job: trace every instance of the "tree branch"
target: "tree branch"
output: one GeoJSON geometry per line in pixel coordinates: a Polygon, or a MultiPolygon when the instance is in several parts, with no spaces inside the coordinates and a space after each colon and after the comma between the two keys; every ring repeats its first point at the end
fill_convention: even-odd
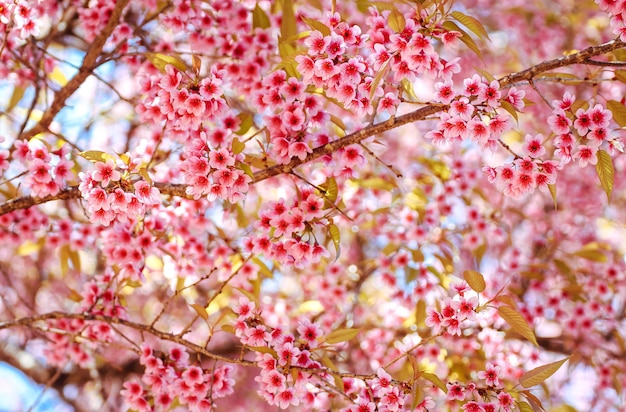
{"type": "MultiPolygon", "coordinates": [[[[418,121],[445,110],[449,106],[429,104],[414,111],[397,117],[393,117],[386,121],[371,125],[327,144],[314,149],[302,160],[295,157],[288,163],[269,167],[258,171],[254,173],[253,184],[275,176],[292,172],[295,168],[353,144],[359,144],[368,138],[404,125],[418,121]]],[[[601,45],[589,47],[577,53],[540,63],[525,70],[508,75],[498,79],[501,89],[523,81],[529,81],[539,74],[562,67],[578,64],[588,64],[591,57],[596,56],[625,47],[626,43],[619,40],[613,40],[601,45]]],[[[26,196],[10,200],[0,205],[0,216],[18,209],[22,209],[54,200],[80,198],[80,193],[75,185],[61,190],[58,194],[41,198],[26,196]]],[[[191,199],[186,193],[186,185],[180,184],[155,182],[155,186],[164,194],[191,199]]],[[[30,137],[44,130],[50,124],[43,121],[48,113],[57,113],[53,110],[57,101],[56,97],[53,105],[46,113],[38,125],[24,134],[30,137]]],[[[57,94],[60,95],[78,75],[57,94]]],[[[118,2],[116,10],[122,2],[118,2]]]]}
{"type": "Polygon", "coordinates": [[[257,364],[251,361],[235,359],[217,354],[201,346],[187,340],[178,335],[159,330],[151,326],[124,319],[108,316],[85,313],[65,313],[56,311],[8,321],[0,322],[0,330],[6,329],[18,326],[32,326],[32,324],[42,321],[64,319],[77,319],[87,321],[99,321],[111,324],[116,324],[128,327],[139,331],[148,333],[160,339],[180,344],[212,359],[224,362],[241,364],[249,366],[253,366],[257,364]]]}
{"type": "Polygon", "coordinates": [[[76,75],[60,90],[56,93],[53,101],[49,108],[44,112],[39,122],[30,129],[20,134],[18,139],[29,139],[38,134],[46,131],[56,116],[65,106],[66,101],[84,82],[98,65],[97,61],[102,52],[106,41],[119,23],[124,7],[128,4],[129,0],[117,0],[113,10],[106,25],[93,41],[86,53],[83,62],[76,75]]]}

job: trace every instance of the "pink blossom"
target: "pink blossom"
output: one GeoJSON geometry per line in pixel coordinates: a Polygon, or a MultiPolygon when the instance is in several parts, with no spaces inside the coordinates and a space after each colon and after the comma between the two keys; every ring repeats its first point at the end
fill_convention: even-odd
{"type": "Polygon", "coordinates": [[[115,170],[115,165],[112,159],[107,159],[105,163],[100,162],[96,162],[95,165],[96,170],[92,174],[92,178],[94,181],[101,182],[102,187],[107,187],[110,181],[120,181],[121,175],[119,171],[115,170]]]}
{"type": "Polygon", "coordinates": [[[589,164],[596,165],[598,160],[596,154],[598,149],[592,146],[583,145],[579,145],[577,152],[573,156],[574,160],[578,159],[580,168],[585,167],[589,164]]]}
{"type": "Polygon", "coordinates": [[[147,182],[142,179],[134,184],[135,191],[135,195],[139,201],[146,205],[154,205],[160,203],[160,191],[156,187],[152,186],[147,182]]]}

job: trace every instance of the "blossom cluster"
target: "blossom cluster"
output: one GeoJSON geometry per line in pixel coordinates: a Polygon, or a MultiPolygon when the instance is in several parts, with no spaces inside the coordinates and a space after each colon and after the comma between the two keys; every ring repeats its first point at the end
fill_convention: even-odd
{"type": "Polygon", "coordinates": [[[264,121],[269,132],[271,158],[279,163],[287,163],[293,156],[303,160],[312,150],[309,145],[314,136],[307,130],[313,126],[319,126],[329,119],[328,115],[322,108],[322,103],[318,97],[306,93],[306,81],[292,77],[288,78],[285,70],[277,70],[264,78],[254,94],[253,101],[260,110],[266,110],[271,112],[263,117],[264,121]]]}
{"type": "MultiPolygon", "coordinates": [[[[95,342],[102,342],[107,343],[113,340],[114,332],[110,324],[104,321],[86,321],[78,319],[58,319],[49,322],[49,326],[53,331],[44,351],[50,363],[64,367],[68,359],[74,362],[85,369],[94,359],[88,350],[95,346],[95,342]]],[[[80,312],[119,318],[126,318],[126,307],[122,305],[117,292],[120,286],[117,276],[109,270],[104,273],[85,283],[81,293],[76,295],[75,300],[80,300],[80,312]]]]}
{"type": "Polygon", "coordinates": [[[324,198],[305,187],[300,191],[301,197],[288,202],[283,199],[266,203],[259,212],[259,219],[254,223],[254,227],[258,230],[258,234],[243,239],[244,250],[249,253],[262,254],[269,259],[274,259],[282,264],[286,264],[301,268],[306,265],[318,262],[324,256],[329,256],[327,248],[318,242],[314,232],[315,228],[326,227],[324,205],[324,198]]]}
{"type": "MultiPolygon", "coordinates": [[[[29,140],[31,141],[19,140],[15,141],[14,146],[15,149],[12,154],[12,158],[25,165],[28,169],[27,175],[23,182],[25,186],[31,189],[31,194],[36,197],[42,197],[57,194],[61,188],[65,186],[68,180],[71,180],[74,176],[72,169],[75,163],[67,158],[70,151],[69,145],[63,145],[60,149],[50,150],[46,144],[40,140],[36,139],[29,140]]],[[[0,172],[6,170],[9,166],[8,158],[9,154],[7,150],[0,150],[0,172]]]]}
{"type": "Polygon", "coordinates": [[[242,170],[235,166],[244,159],[242,155],[236,155],[228,148],[224,147],[224,143],[232,140],[232,128],[239,126],[237,117],[225,119],[230,126],[223,129],[216,129],[209,133],[200,132],[197,138],[193,137],[192,144],[187,147],[186,157],[180,166],[184,180],[187,185],[186,193],[197,199],[205,195],[209,201],[222,200],[227,200],[232,203],[236,203],[244,198],[252,178],[242,170]]]}
{"type": "Polygon", "coordinates": [[[225,112],[227,106],[223,96],[222,87],[224,72],[213,66],[210,74],[199,80],[182,73],[171,64],[166,64],[164,73],[152,74],[146,74],[141,80],[141,90],[145,95],[144,100],[137,105],[136,109],[144,121],[154,124],[166,125],[173,137],[185,142],[189,135],[187,131],[200,129],[203,123],[213,121],[225,112]]]}
{"type": "Polygon", "coordinates": [[[426,325],[432,328],[434,334],[439,334],[442,330],[451,335],[461,336],[461,331],[462,323],[467,320],[472,321],[476,319],[476,309],[478,305],[478,300],[476,297],[466,298],[460,295],[459,298],[453,300],[449,297],[443,300],[440,312],[431,307],[427,307],[427,316],[425,321],[426,325]]]}
{"type": "Polygon", "coordinates": [[[613,33],[619,36],[621,41],[626,41],[626,1],[622,0],[594,0],[601,10],[608,12],[611,16],[610,25],[613,31],[613,33]]]}
{"type": "MultiPolygon", "coordinates": [[[[422,26],[420,16],[402,17],[402,27],[390,27],[390,10],[380,13],[371,7],[366,23],[369,27],[367,33],[362,33],[360,26],[352,25],[342,21],[338,13],[326,14],[322,22],[328,29],[327,35],[315,29],[306,40],[307,54],[296,57],[298,71],[303,75],[303,81],[325,89],[328,97],[342,103],[344,107],[360,116],[371,114],[374,110],[372,98],[379,98],[378,109],[394,114],[399,103],[398,90],[386,92],[381,80],[388,71],[393,74],[393,82],[399,83],[403,80],[413,81],[422,74],[427,74],[434,78],[450,79],[452,74],[461,70],[455,60],[449,62],[439,56],[430,38],[424,34],[428,29],[422,26]],[[367,49],[371,52],[365,56],[358,53],[359,49],[367,49]]],[[[451,32],[443,31],[442,38],[445,44],[451,45],[456,36],[451,32]]]]}
{"type": "Polygon", "coordinates": [[[141,179],[132,183],[130,179],[131,172],[138,173],[135,169],[138,164],[132,160],[121,166],[109,158],[104,161],[95,161],[95,170],[90,173],[86,172],[79,173],[80,183],[79,188],[82,198],[86,200],[91,222],[105,226],[109,226],[114,221],[125,222],[133,220],[142,215],[154,205],[160,204],[160,191],[145,180],[141,179]]]}
{"type": "Polygon", "coordinates": [[[271,405],[276,405],[283,409],[300,404],[300,398],[307,394],[306,384],[310,375],[300,371],[295,375],[290,372],[292,367],[320,369],[322,364],[313,360],[311,350],[318,346],[318,338],[323,335],[321,328],[310,321],[304,321],[298,326],[299,340],[282,326],[268,327],[261,322],[260,313],[255,304],[243,296],[234,310],[238,316],[234,324],[236,336],[240,338],[243,344],[254,348],[259,348],[256,361],[261,370],[260,374],[254,379],[260,384],[259,394],[271,405]],[[266,347],[271,349],[276,356],[271,353],[264,353],[266,347]]]}
{"type": "Polygon", "coordinates": [[[463,412],[494,412],[498,411],[505,412],[510,412],[516,410],[516,402],[511,394],[502,389],[497,389],[492,387],[498,385],[490,385],[489,382],[493,383],[498,381],[497,374],[498,367],[488,364],[486,371],[482,371],[478,373],[480,379],[486,379],[488,388],[480,388],[473,382],[465,384],[457,382],[448,382],[446,385],[448,390],[447,395],[447,399],[450,404],[459,403],[463,412]]]}
{"type": "Polygon", "coordinates": [[[523,90],[518,90],[514,87],[510,88],[506,97],[502,97],[499,84],[496,80],[489,82],[477,75],[464,79],[461,93],[455,92],[451,81],[436,83],[436,100],[449,105],[449,109],[440,116],[440,120],[436,128],[428,132],[425,136],[436,144],[454,143],[468,139],[478,144],[480,148],[495,151],[497,146],[497,142],[503,132],[510,128],[509,115],[499,114],[496,109],[500,107],[502,99],[511,104],[516,111],[524,107],[523,98],[525,94],[523,90]]]}
{"type": "Polygon", "coordinates": [[[16,34],[22,39],[26,39],[31,36],[38,36],[42,25],[42,18],[49,13],[54,14],[58,4],[55,6],[53,1],[35,2],[24,0],[9,1],[5,0],[0,0],[0,23],[3,27],[3,32],[7,32],[10,30],[16,34]]]}
{"type": "Polygon", "coordinates": [[[235,368],[231,365],[223,365],[208,369],[204,368],[200,365],[190,364],[188,354],[184,348],[177,346],[171,347],[168,352],[159,354],[149,344],[143,344],[139,362],[146,368],[140,381],[134,379],[124,382],[122,396],[130,408],[142,412],[166,410],[172,406],[175,400],[192,412],[208,412],[214,410],[215,406],[214,401],[234,392],[234,382],[233,375],[235,368]]]}
{"type": "Polygon", "coordinates": [[[548,120],[550,128],[557,136],[554,141],[556,147],[555,156],[560,158],[562,164],[566,164],[573,160],[577,160],[581,168],[590,164],[594,165],[598,162],[597,153],[603,144],[613,153],[615,149],[623,151],[621,141],[611,135],[609,128],[610,123],[613,116],[611,111],[604,108],[601,104],[597,104],[587,109],[579,108],[574,112],[573,105],[576,97],[566,92],[561,100],[552,101],[555,108],[548,120]],[[580,139],[575,137],[574,130],[580,139]]]}

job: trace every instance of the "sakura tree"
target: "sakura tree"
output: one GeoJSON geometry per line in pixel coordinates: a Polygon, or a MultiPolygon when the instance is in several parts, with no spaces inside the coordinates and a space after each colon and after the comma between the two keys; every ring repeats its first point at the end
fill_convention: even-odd
{"type": "Polygon", "coordinates": [[[621,139],[626,122],[626,1],[426,0],[369,1],[287,0],[0,0],[2,105],[0,157],[0,358],[59,396],[77,411],[276,411],[461,411],[624,410],[626,382],[626,160],[621,139]]]}

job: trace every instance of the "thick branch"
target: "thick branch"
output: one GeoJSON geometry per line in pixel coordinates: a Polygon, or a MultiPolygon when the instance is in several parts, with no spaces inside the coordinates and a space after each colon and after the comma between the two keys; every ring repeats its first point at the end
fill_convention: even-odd
{"type": "MultiPolygon", "coordinates": [[[[271,177],[292,172],[297,167],[351,145],[360,143],[366,139],[392,129],[421,120],[445,110],[447,106],[430,104],[401,116],[392,118],[387,121],[371,125],[327,144],[316,148],[303,160],[296,157],[286,164],[272,166],[254,173],[253,183],[257,183],[271,177]]],[[[528,69],[505,76],[499,79],[500,87],[504,88],[523,81],[529,81],[539,74],[562,67],[577,64],[593,64],[591,57],[596,56],[625,47],[626,43],[617,40],[613,40],[598,46],[592,46],[577,53],[540,63],[528,69]]],[[[0,205],[0,215],[19,209],[27,208],[32,206],[54,200],[80,198],[80,193],[75,186],[64,189],[56,195],[39,198],[26,196],[10,200],[0,205]]],[[[187,198],[191,198],[185,193],[186,186],[182,184],[162,183],[155,183],[156,187],[164,194],[187,198]]],[[[37,129],[46,117],[44,114],[44,119],[36,126],[26,133],[36,130],[31,136],[43,130],[37,129]]]]}
{"type": "Polygon", "coordinates": [[[19,139],[29,139],[39,133],[46,131],[56,116],[65,106],[66,101],[83,83],[97,66],[97,61],[102,52],[107,39],[118,25],[124,8],[128,4],[129,0],[117,0],[108,22],[101,32],[95,38],[87,51],[82,64],[77,73],[64,87],[55,94],[54,99],[49,108],[45,111],[40,120],[35,126],[19,135],[19,139]]]}

